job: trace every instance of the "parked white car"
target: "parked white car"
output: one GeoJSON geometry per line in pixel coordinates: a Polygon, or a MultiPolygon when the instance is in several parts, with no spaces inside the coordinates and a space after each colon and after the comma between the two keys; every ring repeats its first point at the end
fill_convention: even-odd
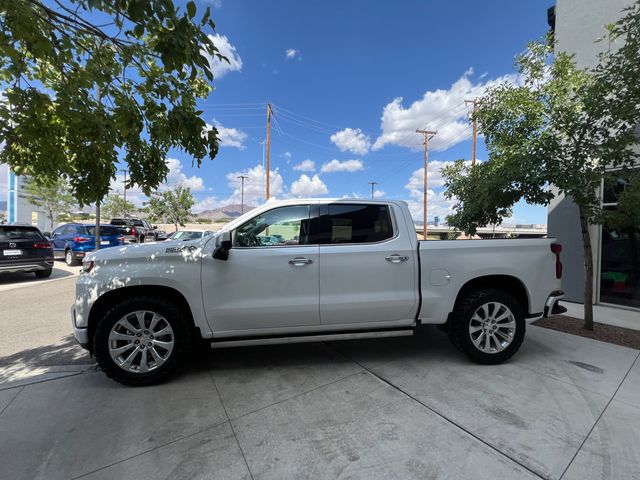
{"type": "Polygon", "coordinates": [[[178,366],[198,338],[211,343],[212,348],[248,345],[410,335],[424,324],[438,324],[447,330],[453,343],[477,363],[494,364],[508,360],[519,348],[525,336],[525,319],[550,315],[562,297],[560,246],[550,239],[459,241],[419,241],[407,204],[399,201],[323,200],[273,201],[228,223],[222,231],[197,241],[136,244],[100,251],[86,257],[76,286],[76,299],[71,311],[75,338],[95,356],[104,373],[124,384],[151,384],[163,378],[178,366]]]}

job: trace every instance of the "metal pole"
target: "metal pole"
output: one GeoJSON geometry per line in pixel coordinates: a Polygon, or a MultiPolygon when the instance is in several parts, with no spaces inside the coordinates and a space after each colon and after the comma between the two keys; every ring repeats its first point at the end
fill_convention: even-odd
{"type": "Polygon", "coordinates": [[[426,240],[427,238],[427,205],[428,171],[428,144],[429,140],[433,138],[437,133],[437,131],[432,131],[417,129],[416,132],[424,135],[424,168],[423,191],[423,239],[426,240]]]}
{"type": "Polygon", "coordinates": [[[371,186],[371,198],[374,199],[374,191],[375,185],[376,185],[380,182],[371,181],[373,182],[368,182],[371,186]]]}
{"type": "Polygon", "coordinates": [[[241,180],[241,214],[243,214],[244,204],[244,180],[249,177],[241,174],[238,178],[242,179],[241,180]]]}
{"type": "Polygon", "coordinates": [[[472,166],[475,166],[476,162],[476,156],[477,134],[477,120],[475,117],[477,106],[477,99],[474,98],[473,100],[464,100],[465,105],[470,102],[473,106],[473,110],[472,111],[474,115],[472,122],[473,133],[472,146],[472,166]]]}
{"type": "Polygon", "coordinates": [[[269,102],[267,108],[267,128],[266,151],[266,201],[268,201],[270,197],[270,131],[272,110],[269,102]]]}
{"type": "MultiPolygon", "coordinates": [[[[128,170],[126,169],[122,169],[119,171],[123,172],[124,178],[123,182],[124,192],[124,200],[126,206],[127,196],[127,174],[128,170]]],[[[123,212],[123,217],[124,215],[126,219],[126,212],[123,212]]]]}

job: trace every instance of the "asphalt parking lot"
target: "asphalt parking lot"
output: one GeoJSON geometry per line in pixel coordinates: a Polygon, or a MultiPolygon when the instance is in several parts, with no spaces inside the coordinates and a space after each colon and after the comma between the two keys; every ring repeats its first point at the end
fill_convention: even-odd
{"type": "Polygon", "coordinates": [[[0,291],[2,344],[0,367],[21,372],[0,384],[0,478],[179,478],[264,479],[306,478],[595,479],[640,479],[640,351],[530,326],[522,349],[510,363],[491,367],[472,364],[454,350],[441,332],[432,328],[419,337],[217,350],[203,356],[168,383],[146,388],[124,388],[94,369],[90,358],[69,341],[68,309],[73,293],[73,278],[0,291]]]}

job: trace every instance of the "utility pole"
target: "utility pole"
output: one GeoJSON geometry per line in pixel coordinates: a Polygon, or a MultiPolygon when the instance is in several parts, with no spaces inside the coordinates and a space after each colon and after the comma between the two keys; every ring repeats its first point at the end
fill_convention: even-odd
{"type": "Polygon", "coordinates": [[[477,134],[477,120],[475,117],[477,106],[477,99],[475,98],[472,100],[464,100],[465,105],[471,103],[473,106],[472,114],[473,116],[472,125],[473,129],[472,152],[472,166],[475,166],[476,162],[476,156],[477,134]]]}
{"type": "MultiPolygon", "coordinates": [[[[95,233],[94,231],[95,237],[95,249],[96,251],[100,249],[100,238],[101,238],[100,234],[101,212],[101,208],[100,210],[101,205],[100,198],[96,202],[96,220],[95,233]]],[[[101,90],[99,84],[96,87],[96,98],[99,104],[101,103],[101,90]]]]}
{"type": "Polygon", "coordinates": [[[269,102],[267,105],[267,127],[266,150],[266,195],[265,202],[270,198],[270,138],[271,122],[272,108],[269,102]]]}
{"type": "MultiPolygon", "coordinates": [[[[127,176],[128,170],[126,169],[121,169],[120,171],[123,173],[124,177],[123,183],[124,191],[124,201],[126,205],[127,197],[127,176]]],[[[126,212],[123,212],[123,213],[126,218],[126,212]]]]}
{"type": "Polygon", "coordinates": [[[241,179],[241,214],[243,214],[244,202],[244,182],[247,177],[248,179],[248,176],[244,175],[239,175],[241,176],[237,177],[241,179]]]}
{"type": "Polygon", "coordinates": [[[372,181],[367,183],[371,185],[371,198],[374,199],[374,192],[375,184],[376,186],[379,182],[372,181]]]}
{"type": "MultiPolygon", "coordinates": [[[[263,172],[266,171],[265,166],[265,153],[266,139],[260,142],[260,143],[262,147],[262,162],[263,172]]],[[[261,199],[263,203],[267,200],[263,194],[261,199]]],[[[266,191],[262,193],[266,193],[266,191]]]]}
{"type": "Polygon", "coordinates": [[[418,129],[415,132],[424,135],[424,165],[423,196],[423,239],[426,240],[427,238],[427,190],[428,182],[427,184],[428,172],[428,145],[429,141],[437,134],[437,131],[434,131],[418,129]]]}

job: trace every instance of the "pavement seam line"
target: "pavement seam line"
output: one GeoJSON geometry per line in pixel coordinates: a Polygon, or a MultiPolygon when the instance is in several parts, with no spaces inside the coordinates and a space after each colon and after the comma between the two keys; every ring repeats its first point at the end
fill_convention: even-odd
{"type": "Polygon", "coordinates": [[[168,442],[154,447],[126,458],[118,460],[112,463],[95,469],[71,478],[75,480],[91,475],[102,470],[107,469],[119,464],[147,454],[180,441],[187,439],[223,425],[230,422],[227,419],[218,423],[184,436],[177,438],[168,442]]]}
{"type": "Polygon", "coordinates": [[[50,382],[67,378],[74,376],[81,375],[89,370],[81,370],[83,371],[69,372],[67,375],[66,372],[50,372],[53,373],[64,373],[66,374],[58,377],[38,380],[20,385],[13,386],[9,386],[3,387],[5,386],[0,385],[0,391],[11,390],[9,389],[36,385],[42,383],[50,382]]]}
{"type": "Polygon", "coordinates": [[[223,401],[222,396],[221,396],[216,383],[212,372],[209,372],[210,377],[217,394],[219,398],[224,411],[235,439],[237,445],[239,449],[250,477],[253,480],[254,478],[243,450],[236,433],[223,401]]]}
{"type": "Polygon", "coordinates": [[[299,393],[287,398],[259,408],[230,419],[230,421],[234,421],[242,418],[251,414],[259,412],[263,410],[297,398],[304,395],[334,384],[351,377],[363,373],[362,371],[358,371],[347,375],[338,379],[332,381],[312,388],[303,392],[299,393]]]}
{"type": "Polygon", "coordinates": [[[4,408],[0,412],[0,418],[4,413],[9,407],[16,399],[22,392],[24,390],[25,386],[21,386],[20,389],[15,395],[4,408]]]}
{"type": "Polygon", "coordinates": [[[560,476],[558,480],[562,480],[580,452],[600,421],[602,417],[614,399],[622,385],[626,379],[640,357],[640,353],[639,352],[635,359],[615,391],[598,417],[585,437],[573,456],[560,476]]]}
{"type": "Polygon", "coordinates": [[[477,435],[469,431],[459,424],[402,389],[384,378],[362,364],[342,352],[332,345],[331,347],[346,358],[352,361],[358,365],[371,375],[383,383],[389,386],[408,398],[422,406],[437,416],[465,433],[476,440],[488,447],[499,455],[511,461],[540,479],[547,480],[544,476],[526,465],[513,458],[490,443],[477,435]]]}

